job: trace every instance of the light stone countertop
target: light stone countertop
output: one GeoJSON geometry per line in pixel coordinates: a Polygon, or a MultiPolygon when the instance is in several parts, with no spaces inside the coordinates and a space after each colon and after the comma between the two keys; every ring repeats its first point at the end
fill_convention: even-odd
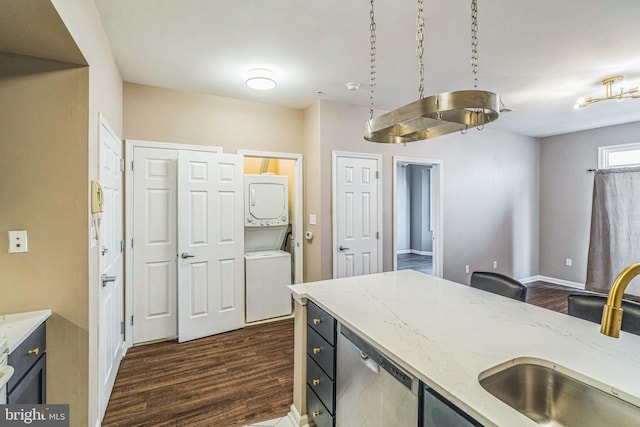
{"type": "Polygon", "coordinates": [[[51,310],[46,310],[0,315],[0,338],[6,337],[9,349],[10,354],[32,333],[51,316],[51,310]]]}
{"type": "Polygon", "coordinates": [[[393,360],[486,426],[538,426],[535,422],[503,403],[480,386],[478,376],[484,371],[497,365],[533,358],[548,361],[545,365],[569,374],[608,393],[617,395],[640,407],[640,337],[621,331],[619,340],[600,334],[598,324],[459,284],[408,270],[363,276],[314,282],[290,286],[294,298],[300,301],[308,298],[334,316],[337,320],[363,337],[393,360]]]}

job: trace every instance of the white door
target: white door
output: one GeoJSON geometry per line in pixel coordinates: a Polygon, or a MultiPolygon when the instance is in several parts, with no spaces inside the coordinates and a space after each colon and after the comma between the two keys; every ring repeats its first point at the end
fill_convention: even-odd
{"type": "Polygon", "coordinates": [[[244,327],[244,235],[243,160],[242,156],[188,151],[180,151],[178,157],[178,247],[179,251],[178,266],[178,340],[181,342],[244,327]]]}
{"type": "Polygon", "coordinates": [[[133,214],[134,220],[133,247],[133,344],[176,337],[177,333],[177,275],[176,264],[177,246],[176,213],[177,191],[177,150],[135,147],[133,157],[133,214]]]}
{"type": "Polygon", "coordinates": [[[334,153],[334,187],[333,202],[334,215],[334,278],[347,277],[382,272],[381,207],[379,196],[380,190],[379,170],[381,161],[379,156],[374,156],[346,153],[334,153]]]}
{"type": "Polygon", "coordinates": [[[101,276],[100,281],[98,354],[99,352],[99,414],[101,420],[104,415],[122,357],[124,348],[123,313],[124,300],[123,287],[123,238],[122,196],[121,142],[101,115],[99,134],[99,180],[103,187],[103,203],[104,210],[101,216],[101,224],[98,244],[100,253],[99,265],[101,276]]]}

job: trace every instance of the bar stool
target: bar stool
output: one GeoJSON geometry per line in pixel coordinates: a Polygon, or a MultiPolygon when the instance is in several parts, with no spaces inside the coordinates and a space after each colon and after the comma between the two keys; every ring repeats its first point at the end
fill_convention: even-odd
{"type": "Polygon", "coordinates": [[[473,272],[470,281],[470,286],[507,297],[525,302],[526,301],[527,289],[525,285],[510,277],[498,273],[486,272],[473,272]]]}
{"type": "MultiPolygon", "coordinates": [[[[569,315],[600,324],[602,319],[603,309],[607,301],[607,296],[597,295],[572,294],[568,296],[568,313],[569,315]]],[[[627,300],[623,300],[621,307],[623,310],[621,330],[634,334],[640,335],[640,304],[627,300]]]]}

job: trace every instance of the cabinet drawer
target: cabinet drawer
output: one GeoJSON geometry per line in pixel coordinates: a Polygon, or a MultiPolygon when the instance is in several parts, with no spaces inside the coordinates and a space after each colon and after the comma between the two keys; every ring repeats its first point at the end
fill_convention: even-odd
{"type": "Polygon", "coordinates": [[[335,347],[332,346],[326,341],[316,332],[311,328],[307,328],[307,353],[331,379],[335,379],[335,347]]]}
{"type": "Polygon", "coordinates": [[[307,323],[316,331],[328,342],[332,345],[335,345],[336,341],[336,322],[334,318],[312,302],[308,300],[307,307],[307,323]]]}
{"type": "Polygon", "coordinates": [[[7,384],[7,391],[10,392],[29,370],[40,358],[46,352],[46,332],[45,323],[43,323],[17,348],[8,356],[8,364],[14,368],[14,374],[7,384]]]}
{"type": "Polygon", "coordinates": [[[309,385],[307,383],[307,405],[308,415],[314,422],[317,427],[335,427],[335,418],[331,415],[327,409],[323,404],[309,385]]]}
{"type": "Polygon", "coordinates": [[[7,395],[7,402],[10,404],[46,404],[46,355],[44,353],[22,379],[7,395]]]}
{"type": "Polygon", "coordinates": [[[307,383],[315,392],[318,397],[329,411],[331,414],[335,414],[335,405],[334,401],[335,391],[335,382],[330,379],[326,374],[308,354],[307,356],[307,383]]]}

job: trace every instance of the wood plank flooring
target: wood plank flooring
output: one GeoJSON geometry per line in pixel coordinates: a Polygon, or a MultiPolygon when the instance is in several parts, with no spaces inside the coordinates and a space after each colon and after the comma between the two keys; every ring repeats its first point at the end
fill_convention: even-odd
{"type": "Polygon", "coordinates": [[[151,344],[130,348],[122,362],[102,426],[107,427],[162,426],[215,427],[240,426],[287,415],[292,403],[293,387],[293,319],[285,319],[180,344],[174,341],[151,344]]]}
{"type": "MultiPolygon", "coordinates": [[[[292,403],[293,385],[293,318],[247,327],[246,328],[186,343],[166,342],[130,348],[121,365],[103,423],[104,427],[168,426],[201,427],[234,427],[285,416],[292,403]]],[[[543,282],[528,283],[528,303],[565,313],[567,309],[567,294],[589,292],[543,282]]]]}
{"type": "Polygon", "coordinates": [[[433,274],[433,270],[432,255],[421,255],[410,253],[406,254],[397,254],[397,270],[411,269],[427,274],[433,274]]]}
{"type": "Polygon", "coordinates": [[[595,294],[592,292],[578,289],[549,283],[547,282],[538,281],[527,284],[527,297],[526,302],[537,306],[567,314],[567,297],[571,294],[595,294]]]}

